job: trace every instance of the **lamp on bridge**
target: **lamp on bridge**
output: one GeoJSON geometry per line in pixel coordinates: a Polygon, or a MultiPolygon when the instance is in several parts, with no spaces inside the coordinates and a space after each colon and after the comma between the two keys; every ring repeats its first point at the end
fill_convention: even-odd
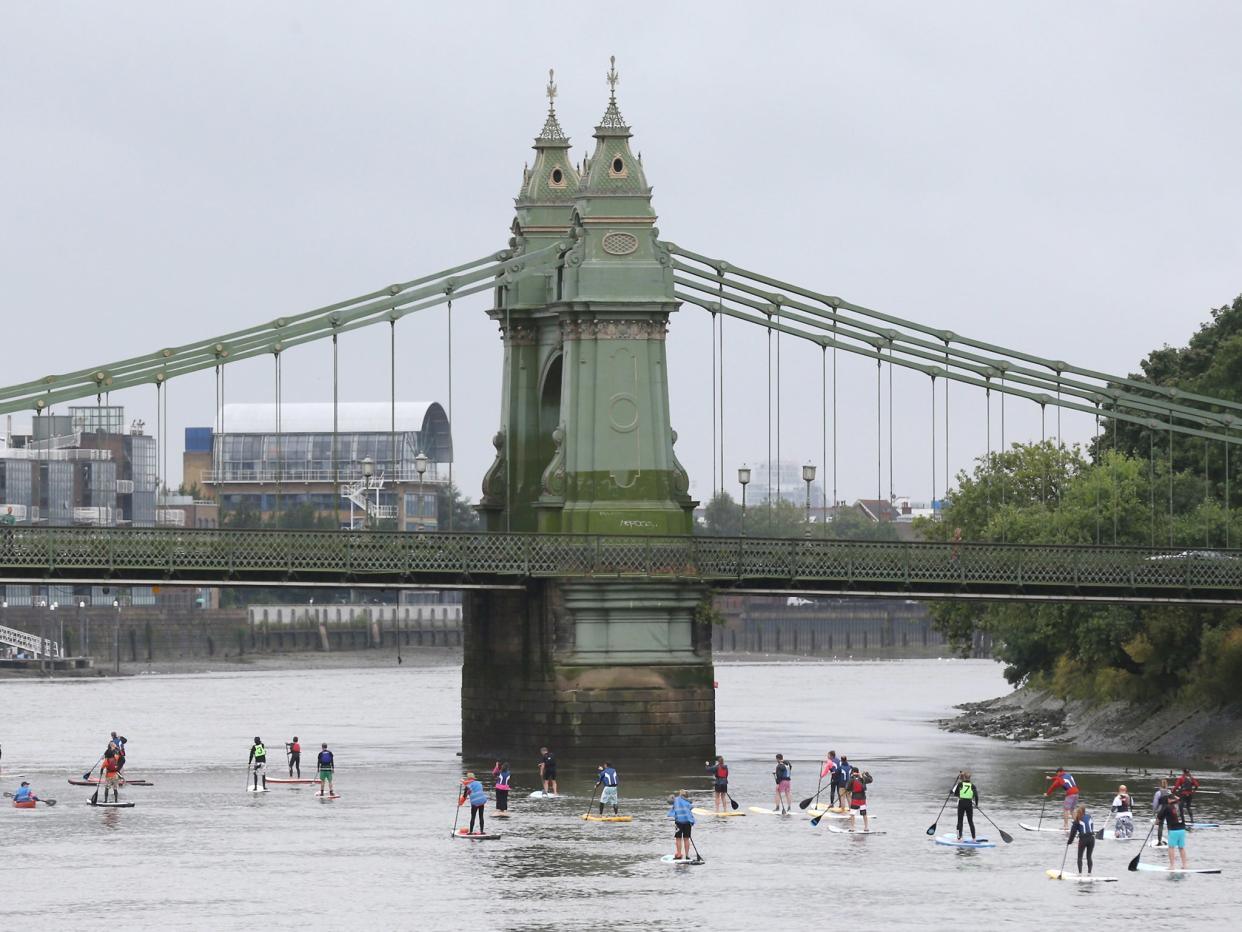
{"type": "Polygon", "coordinates": [[[806,484],[807,491],[806,498],[806,511],[805,515],[806,525],[806,536],[809,537],[811,533],[810,525],[811,493],[811,487],[816,475],[816,466],[811,464],[807,464],[802,466],[802,478],[806,484]]]}
{"type": "Polygon", "coordinates": [[[87,656],[89,651],[87,627],[82,612],[86,604],[84,599],[79,598],[77,602],[77,611],[79,630],[79,656],[87,656]]]}
{"type": "Polygon", "coordinates": [[[423,483],[424,475],[428,467],[429,459],[425,453],[420,451],[414,458],[415,469],[417,473],[419,482],[418,495],[418,520],[416,528],[419,532],[424,529],[423,523],[424,511],[425,507],[423,495],[423,483]]]}
{"type": "Polygon", "coordinates": [[[120,642],[119,638],[120,624],[120,611],[121,607],[119,598],[113,599],[113,606],[115,610],[114,631],[114,671],[118,676],[120,672],[120,642]]]}
{"type": "MultiPolygon", "coordinates": [[[[366,507],[366,503],[369,496],[369,492],[371,485],[371,480],[374,474],[374,461],[368,456],[361,461],[361,468],[364,479],[364,526],[369,529],[371,525],[370,516],[370,509],[366,507]]],[[[376,505],[378,511],[378,492],[377,490],[376,505]]]]}
{"type": "Polygon", "coordinates": [[[741,535],[746,537],[745,515],[746,517],[746,487],[751,480],[751,471],[749,467],[743,466],[738,469],[738,480],[742,488],[742,508],[741,535]]]}

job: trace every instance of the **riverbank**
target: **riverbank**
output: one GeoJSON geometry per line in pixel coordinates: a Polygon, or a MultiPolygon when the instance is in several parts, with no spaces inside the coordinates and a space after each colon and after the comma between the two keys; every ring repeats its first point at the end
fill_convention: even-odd
{"type": "Polygon", "coordinates": [[[1222,769],[1242,770],[1242,706],[1220,707],[1196,707],[1176,704],[1111,702],[1102,704],[1079,700],[1062,700],[1045,690],[1023,687],[1004,697],[956,706],[962,714],[939,722],[941,729],[1015,742],[1042,741],[1060,745],[1072,745],[1105,751],[1139,752],[1187,761],[1202,760],[1222,769]]]}

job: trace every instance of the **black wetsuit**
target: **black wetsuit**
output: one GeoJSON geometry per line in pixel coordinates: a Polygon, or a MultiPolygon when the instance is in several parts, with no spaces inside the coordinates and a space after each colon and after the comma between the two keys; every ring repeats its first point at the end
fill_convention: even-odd
{"type": "Polygon", "coordinates": [[[958,798],[956,831],[958,839],[962,838],[963,820],[968,821],[972,840],[976,838],[976,831],[973,819],[973,809],[978,803],[980,796],[977,786],[969,781],[959,780],[953,789],[952,795],[958,798]]]}

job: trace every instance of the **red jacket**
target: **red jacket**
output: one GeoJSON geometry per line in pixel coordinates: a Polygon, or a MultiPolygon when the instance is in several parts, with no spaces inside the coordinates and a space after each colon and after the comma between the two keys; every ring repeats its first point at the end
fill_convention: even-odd
{"type": "Polygon", "coordinates": [[[1190,798],[1199,787],[1199,781],[1191,775],[1187,773],[1178,777],[1174,784],[1173,788],[1174,794],[1180,798],[1190,798]]]}

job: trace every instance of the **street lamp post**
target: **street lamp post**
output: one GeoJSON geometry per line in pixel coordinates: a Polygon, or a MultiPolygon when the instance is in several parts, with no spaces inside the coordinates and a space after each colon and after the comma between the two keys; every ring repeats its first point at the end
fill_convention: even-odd
{"type": "Polygon", "coordinates": [[[79,599],[77,605],[77,609],[79,629],[79,656],[84,657],[88,655],[89,649],[87,641],[88,637],[87,632],[87,624],[82,610],[85,606],[85,600],[79,599]]]}
{"type": "Polygon", "coordinates": [[[743,466],[738,469],[738,480],[742,488],[742,505],[741,536],[746,537],[746,488],[751,480],[751,471],[749,467],[743,466]]]}
{"type": "Polygon", "coordinates": [[[802,466],[802,477],[806,485],[807,492],[806,497],[806,536],[810,536],[811,532],[810,523],[811,495],[811,487],[816,475],[816,466],[809,464],[802,466]]]}
{"type": "MultiPolygon", "coordinates": [[[[371,486],[371,480],[374,473],[374,461],[368,456],[362,460],[361,465],[364,481],[364,529],[368,529],[371,527],[370,514],[370,510],[367,504],[369,497],[369,490],[371,486]]],[[[377,507],[378,505],[378,493],[377,495],[377,507]]]]}
{"type": "Polygon", "coordinates": [[[120,626],[120,603],[119,599],[114,599],[113,604],[115,610],[114,631],[114,671],[118,676],[120,672],[120,642],[119,638],[120,626]]]}
{"type": "Polygon", "coordinates": [[[419,484],[418,489],[418,515],[417,530],[422,532],[423,528],[424,507],[423,488],[424,475],[428,467],[429,459],[426,454],[420,451],[414,458],[414,462],[419,484]]]}

